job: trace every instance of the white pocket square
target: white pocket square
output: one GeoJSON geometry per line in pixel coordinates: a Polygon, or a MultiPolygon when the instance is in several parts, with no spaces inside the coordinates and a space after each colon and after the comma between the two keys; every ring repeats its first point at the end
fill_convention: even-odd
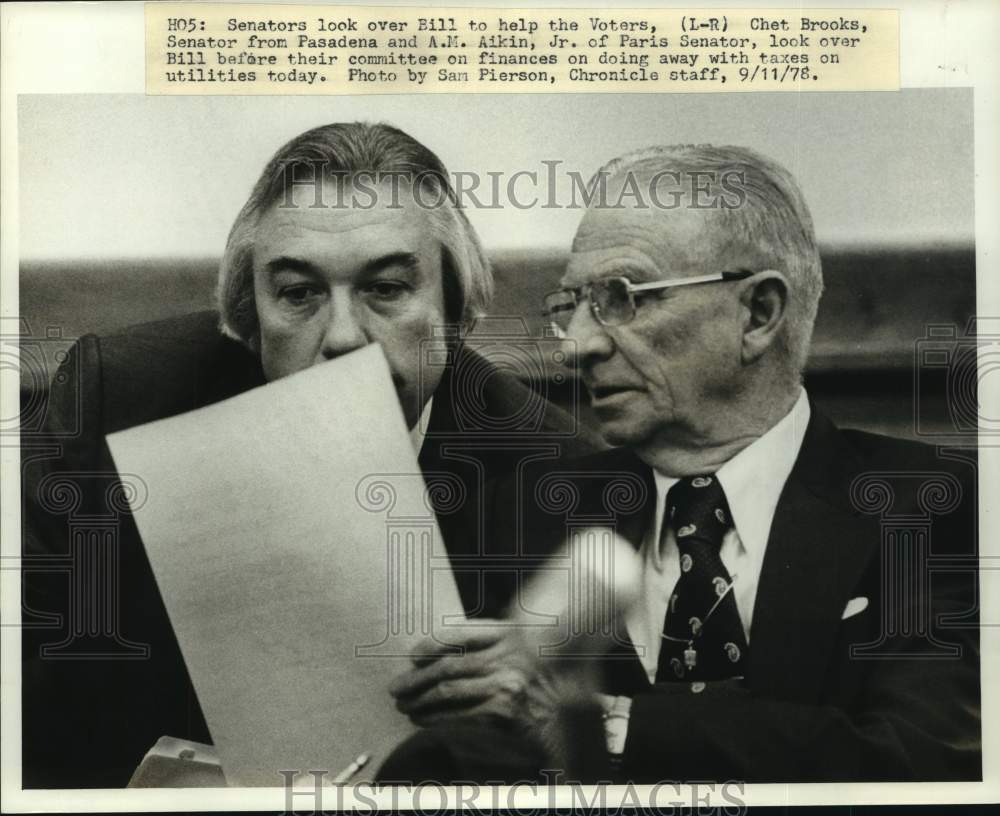
{"type": "Polygon", "coordinates": [[[842,614],[842,621],[854,616],[865,610],[869,604],[868,598],[862,596],[851,599],[846,605],[842,614]]]}

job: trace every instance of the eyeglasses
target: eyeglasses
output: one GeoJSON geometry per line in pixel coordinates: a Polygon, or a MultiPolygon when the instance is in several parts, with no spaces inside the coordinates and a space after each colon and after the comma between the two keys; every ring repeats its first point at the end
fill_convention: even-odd
{"type": "Polygon", "coordinates": [[[636,295],[677,287],[718,282],[725,282],[745,279],[758,273],[750,270],[737,270],[692,277],[635,284],[625,277],[617,276],[602,278],[579,287],[554,291],[545,296],[543,316],[549,320],[557,337],[564,337],[577,307],[584,296],[588,298],[591,312],[596,320],[604,327],[620,326],[630,322],[636,315],[636,295]]]}

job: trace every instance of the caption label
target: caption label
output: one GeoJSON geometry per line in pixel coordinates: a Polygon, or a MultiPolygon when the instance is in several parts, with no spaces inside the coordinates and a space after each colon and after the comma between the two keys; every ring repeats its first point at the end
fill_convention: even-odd
{"type": "Polygon", "coordinates": [[[273,94],[650,92],[899,90],[898,10],[798,9],[737,10],[593,9],[433,9],[356,6],[294,6],[149,3],[146,8],[147,94],[273,94]]]}

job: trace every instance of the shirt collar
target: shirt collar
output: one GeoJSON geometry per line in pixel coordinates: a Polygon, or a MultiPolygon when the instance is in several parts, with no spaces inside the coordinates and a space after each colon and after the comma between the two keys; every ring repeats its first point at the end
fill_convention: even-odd
{"type": "Polygon", "coordinates": [[[733,521],[743,545],[749,553],[763,555],[779,498],[800,451],[811,413],[805,390],[800,388],[799,395],[791,410],[777,424],[722,466],[716,474],[726,494],[733,521]]]}
{"type": "Polygon", "coordinates": [[[413,428],[409,432],[412,445],[419,458],[426,434],[426,430],[430,415],[433,401],[433,394],[427,401],[417,422],[413,428]]]}
{"type": "MultiPolygon", "coordinates": [[[[800,388],[799,396],[789,413],[764,434],[723,465],[716,473],[725,492],[735,527],[744,548],[753,555],[763,556],[778,500],[799,453],[810,417],[811,410],[805,390],[800,388]]],[[[665,498],[670,488],[680,480],[653,470],[658,499],[656,521],[657,537],[663,521],[665,498]]]]}

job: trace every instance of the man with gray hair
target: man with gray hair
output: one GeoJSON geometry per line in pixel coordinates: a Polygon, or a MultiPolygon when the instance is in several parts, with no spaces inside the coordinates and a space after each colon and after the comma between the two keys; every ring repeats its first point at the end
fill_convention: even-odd
{"type": "MultiPolygon", "coordinates": [[[[219,272],[218,309],[133,327],[111,337],[81,337],[50,389],[48,413],[57,459],[36,458],[24,465],[25,553],[35,560],[67,552],[72,535],[67,516],[46,501],[42,486],[63,473],[81,496],[79,512],[95,519],[116,517],[107,505],[119,478],[104,439],[110,433],[206,406],[372,343],[381,344],[423,474],[446,475],[461,486],[453,492],[428,491],[430,501],[449,500],[448,508],[434,505],[449,555],[476,559],[453,496],[465,496],[472,512],[480,483],[511,470],[534,445],[549,453],[593,450],[585,431],[578,432],[574,419],[501,366],[474,352],[462,341],[469,325],[486,311],[493,287],[489,264],[438,156],[404,132],[385,124],[339,123],[315,128],[292,139],[270,159],[231,229],[219,272]],[[510,449],[496,443],[498,437],[520,443],[510,449]],[[59,430],[78,426],[80,432],[65,438],[59,430]]],[[[68,583],[52,571],[26,574],[25,608],[61,621],[61,627],[25,630],[23,769],[25,787],[117,787],[125,785],[146,751],[163,735],[209,743],[210,737],[133,519],[127,514],[118,521],[113,555],[95,565],[119,606],[106,634],[108,660],[40,660],[43,648],[72,640],[74,627],[86,625],[74,611],[99,605],[97,597],[70,597],[68,583]]],[[[459,588],[470,609],[481,604],[474,573],[459,572],[459,588]]]]}
{"type": "MultiPolygon", "coordinates": [[[[638,577],[602,650],[567,663],[531,651],[509,621],[470,632],[465,655],[453,658],[428,641],[414,667],[392,686],[399,708],[428,727],[387,761],[383,778],[538,779],[542,767],[595,781],[740,780],[758,782],[980,779],[981,773],[976,576],[969,569],[929,573],[925,555],[965,557],[976,552],[975,465],[916,443],[836,428],[810,401],[801,381],[823,283],[813,224],[803,196],[789,172],[751,150],[736,147],[676,146],[641,150],[610,162],[596,178],[600,191],[581,220],[560,289],[547,296],[545,308],[591,398],[604,438],[616,448],[578,460],[531,464],[493,489],[490,553],[523,554],[521,573],[497,578],[495,596],[517,598],[525,580],[578,531],[582,520],[612,530],[633,544],[638,577]],[[606,729],[581,759],[580,740],[565,732],[587,734],[580,700],[589,700],[606,729]],[[926,520],[919,538],[906,538],[879,515],[891,501],[893,518],[926,520]]],[[[514,608],[515,621],[533,610],[514,608]]]]}

